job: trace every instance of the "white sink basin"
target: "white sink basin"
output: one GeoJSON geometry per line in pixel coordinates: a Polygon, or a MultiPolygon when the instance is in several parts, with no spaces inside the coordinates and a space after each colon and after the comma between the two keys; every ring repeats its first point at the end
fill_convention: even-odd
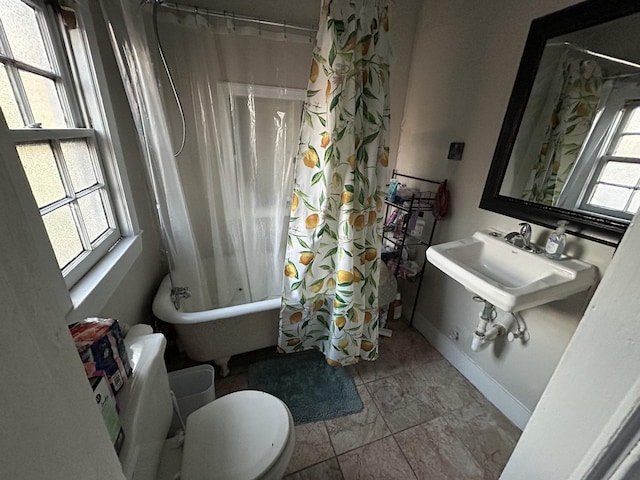
{"type": "Polygon", "coordinates": [[[425,254],[429,262],[460,283],[470,291],[503,310],[515,312],[562,299],[589,288],[596,281],[596,268],[592,265],[567,257],[556,260],[549,259],[542,254],[531,253],[515,247],[504,240],[505,233],[494,229],[489,229],[477,232],[470,237],[430,247],[425,254]]]}

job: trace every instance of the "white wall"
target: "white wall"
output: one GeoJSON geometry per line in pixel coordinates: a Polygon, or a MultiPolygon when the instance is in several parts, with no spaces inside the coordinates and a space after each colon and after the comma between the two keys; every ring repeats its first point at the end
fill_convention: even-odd
{"type": "Polygon", "coordinates": [[[390,11],[390,25],[392,52],[392,58],[390,74],[390,100],[391,116],[389,128],[389,137],[390,157],[389,172],[394,167],[398,154],[401,133],[405,120],[405,104],[412,101],[407,95],[408,82],[412,77],[411,73],[413,68],[414,52],[415,47],[414,40],[418,26],[423,0],[403,0],[392,3],[390,11]]]}
{"type": "MultiPolygon", "coordinates": [[[[510,231],[517,229],[517,220],[478,209],[480,198],[515,77],[531,20],[574,3],[570,0],[548,0],[533,2],[451,0],[446,2],[425,0],[416,34],[397,162],[399,170],[410,174],[438,179],[448,178],[451,192],[451,205],[449,217],[437,225],[435,244],[468,236],[478,229],[494,226],[510,231]],[[454,141],[466,142],[463,159],[459,162],[447,160],[448,145],[454,141]]],[[[496,382],[503,398],[511,399],[524,420],[535,407],[582,316],[588,300],[587,293],[523,312],[531,337],[529,343],[497,343],[496,348],[473,354],[470,349],[471,337],[482,305],[474,302],[469,292],[428,263],[422,287],[414,325],[459,364],[477,370],[476,383],[484,377],[490,385],[496,382]],[[450,342],[447,337],[455,327],[461,331],[460,341],[450,342]]],[[[568,254],[579,254],[582,259],[605,270],[613,254],[612,248],[569,236],[568,254]]],[[[534,226],[533,239],[541,242],[549,231],[534,226]]],[[[412,299],[407,291],[404,302],[412,299]]]]}

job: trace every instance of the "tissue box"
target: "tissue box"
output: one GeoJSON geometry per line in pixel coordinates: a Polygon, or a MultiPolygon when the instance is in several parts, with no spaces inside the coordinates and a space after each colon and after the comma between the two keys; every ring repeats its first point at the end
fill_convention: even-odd
{"type": "Polygon", "coordinates": [[[124,440],[124,434],[120,422],[117,409],[116,401],[108,382],[106,376],[102,375],[101,376],[90,378],[90,383],[93,389],[95,400],[101,413],[111,440],[117,453],[119,453],[124,440]]]}
{"type": "Polygon", "coordinates": [[[88,318],[69,327],[72,336],[88,377],[105,375],[113,391],[118,392],[132,373],[131,366],[118,322],[114,319],[88,318]]]}

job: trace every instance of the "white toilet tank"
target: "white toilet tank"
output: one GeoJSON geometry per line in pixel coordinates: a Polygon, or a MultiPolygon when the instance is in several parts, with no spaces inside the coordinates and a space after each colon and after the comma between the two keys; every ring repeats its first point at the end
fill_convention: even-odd
{"type": "Polygon", "coordinates": [[[164,336],[160,334],[149,334],[126,340],[133,369],[133,375],[117,395],[120,419],[125,436],[124,442],[119,456],[125,476],[129,480],[133,479],[135,473],[135,480],[155,480],[162,450],[173,415],[167,372],[163,357],[166,343],[164,336]]]}

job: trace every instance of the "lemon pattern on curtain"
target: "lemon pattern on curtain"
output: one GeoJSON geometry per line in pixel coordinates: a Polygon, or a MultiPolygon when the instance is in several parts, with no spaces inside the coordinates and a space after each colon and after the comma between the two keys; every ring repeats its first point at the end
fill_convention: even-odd
{"type": "Polygon", "coordinates": [[[556,204],[567,179],[572,171],[586,137],[589,133],[596,114],[603,81],[603,73],[601,67],[594,60],[570,59],[562,65],[562,88],[558,94],[544,141],[531,173],[523,194],[523,199],[552,206],[556,204]]]}
{"type": "Polygon", "coordinates": [[[376,360],[378,353],[378,288],[384,190],[389,153],[387,143],[389,115],[389,98],[388,91],[390,50],[388,40],[388,0],[324,0],[311,68],[297,160],[284,271],[285,278],[280,321],[279,347],[287,353],[316,348],[323,352],[330,365],[350,365],[361,359],[376,360]]]}

